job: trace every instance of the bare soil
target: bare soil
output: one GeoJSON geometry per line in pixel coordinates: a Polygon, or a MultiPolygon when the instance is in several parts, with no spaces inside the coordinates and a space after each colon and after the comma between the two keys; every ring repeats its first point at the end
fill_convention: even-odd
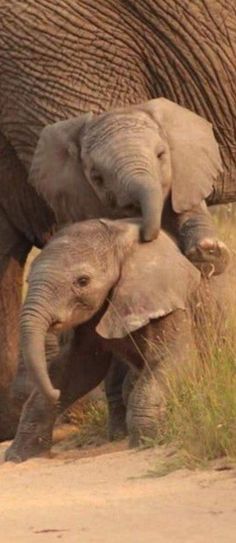
{"type": "MultiPolygon", "coordinates": [[[[148,471],[154,468],[161,453],[154,449],[138,451],[127,450],[126,442],[116,445],[103,445],[99,447],[65,450],[57,444],[51,458],[39,458],[30,460],[22,464],[2,463],[0,467],[0,540],[9,543],[52,543],[60,540],[69,543],[221,543],[236,543],[236,470],[224,471],[178,471],[161,478],[147,477],[148,471]]],[[[0,455],[2,460],[6,444],[1,444],[0,455]]]]}

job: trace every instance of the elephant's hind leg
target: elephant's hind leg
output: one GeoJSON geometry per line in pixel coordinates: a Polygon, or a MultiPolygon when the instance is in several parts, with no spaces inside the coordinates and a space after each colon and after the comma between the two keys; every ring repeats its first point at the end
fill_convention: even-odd
{"type": "Polygon", "coordinates": [[[129,367],[121,360],[113,356],[111,365],[105,379],[105,389],[108,406],[108,437],[110,441],[121,439],[127,435],[126,420],[126,408],[123,399],[123,383],[129,367]]]}
{"type": "Polygon", "coordinates": [[[19,160],[15,150],[0,131],[0,261],[0,441],[12,438],[14,435],[19,414],[19,402],[13,405],[10,393],[10,385],[15,374],[18,354],[18,321],[22,295],[23,270],[27,255],[33,244],[41,247],[45,242],[53,228],[54,220],[53,214],[42,200],[27,182],[27,172],[19,160]]]}

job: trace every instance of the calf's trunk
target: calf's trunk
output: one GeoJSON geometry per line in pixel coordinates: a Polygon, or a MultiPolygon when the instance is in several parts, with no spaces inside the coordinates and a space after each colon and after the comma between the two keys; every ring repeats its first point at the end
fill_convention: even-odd
{"type": "Polygon", "coordinates": [[[27,308],[27,302],[22,313],[20,326],[21,346],[23,356],[25,364],[31,375],[37,387],[48,400],[54,404],[58,401],[60,395],[60,391],[54,388],[49,377],[46,358],[45,346],[46,334],[53,319],[41,317],[40,313],[37,315],[37,305],[30,309],[27,308]]]}

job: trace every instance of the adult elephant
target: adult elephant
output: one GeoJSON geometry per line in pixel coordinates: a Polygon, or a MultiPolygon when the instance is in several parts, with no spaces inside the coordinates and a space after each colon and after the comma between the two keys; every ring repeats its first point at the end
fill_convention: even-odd
{"type": "Polygon", "coordinates": [[[39,133],[45,124],[66,118],[87,110],[101,111],[113,106],[132,104],[162,95],[192,109],[214,123],[217,139],[220,144],[226,173],[210,199],[212,203],[233,201],[235,197],[235,142],[236,40],[235,33],[236,9],[234,0],[224,3],[220,0],[199,0],[193,3],[186,0],[169,0],[168,5],[162,0],[107,0],[84,2],[77,0],[50,2],[2,0],[0,8],[0,172],[1,184],[0,207],[0,314],[1,320],[0,339],[1,343],[0,366],[0,439],[8,438],[12,435],[17,417],[9,401],[9,386],[16,369],[19,312],[23,269],[26,257],[33,244],[43,246],[55,223],[54,213],[27,183],[27,175],[39,133]]]}

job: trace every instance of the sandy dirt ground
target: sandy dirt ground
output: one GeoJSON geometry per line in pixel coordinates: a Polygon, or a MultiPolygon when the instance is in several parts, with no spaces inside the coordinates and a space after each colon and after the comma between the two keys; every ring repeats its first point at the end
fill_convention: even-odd
{"type": "MultiPolygon", "coordinates": [[[[82,454],[78,452],[58,453],[52,459],[40,458],[31,460],[19,465],[8,463],[0,465],[0,541],[8,543],[52,543],[60,540],[66,543],[218,543],[236,543],[236,470],[225,471],[189,472],[185,470],[178,471],[161,478],[147,477],[147,472],[155,467],[158,455],[156,450],[130,451],[119,445],[118,449],[110,447],[109,452],[104,446],[98,451],[89,451],[82,454]]],[[[2,460],[6,445],[2,444],[0,448],[0,456],[2,460]]]]}

